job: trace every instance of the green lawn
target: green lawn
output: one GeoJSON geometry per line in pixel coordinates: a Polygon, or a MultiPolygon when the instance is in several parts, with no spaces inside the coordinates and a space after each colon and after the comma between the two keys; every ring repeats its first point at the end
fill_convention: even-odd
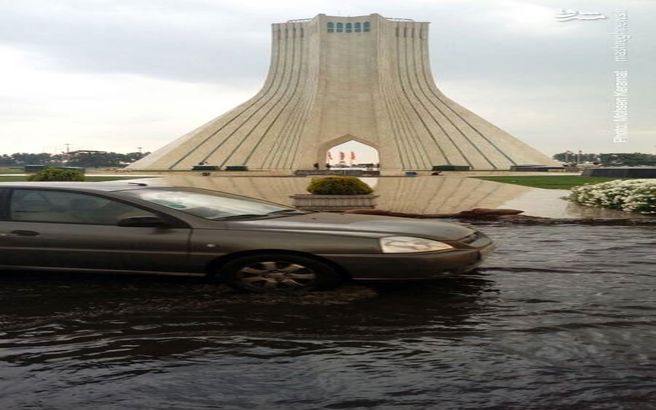
{"type": "Polygon", "coordinates": [[[606,182],[617,179],[619,178],[597,177],[590,177],[573,175],[575,176],[496,176],[474,177],[479,179],[496,182],[513,184],[546,189],[569,189],[576,186],[587,184],[606,182]]]}
{"type": "MultiPolygon", "coordinates": [[[[131,176],[88,176],[84,180],[91,182],[97,182],[118,180],[135,179],[135,177],[131,176]]],[[[0,174],[0,182],[14,182],[27,181],[27,176],[4,176],[0,174]]]]}
{"type": "Polygon", "coordinates": [[[0,175],[3,174],[10,174],[23,173],[23,171],[24,171],[22,167],[13,168],[5,167],[0,167],[0,175]]]}

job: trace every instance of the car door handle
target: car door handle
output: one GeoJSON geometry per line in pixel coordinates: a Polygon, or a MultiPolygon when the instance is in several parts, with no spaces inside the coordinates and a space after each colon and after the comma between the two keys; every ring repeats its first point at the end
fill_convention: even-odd
{"type": "Polygon", "coordinates": [[[39,233],[35,231],[25,230],[15,230],[10,232],[11,235],[22,236],[37,236],[40,234],[39,233]]]}

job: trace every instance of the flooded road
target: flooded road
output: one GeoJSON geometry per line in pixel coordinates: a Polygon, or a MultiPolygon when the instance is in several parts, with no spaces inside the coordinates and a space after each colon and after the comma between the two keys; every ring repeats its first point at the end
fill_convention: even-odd
{"type": "Polygon", "coordinates": [[[478,272],[437,282],[396,285],[348,285],[336,291],[294,296],[245,295],[197,280],[4,273],[0,277],[0,409],[62,409],[81,408],[128,409],[393,409],[656,409],[656,238],[653,228],[588,226],[482,226],[500,246],[478,272]]]}

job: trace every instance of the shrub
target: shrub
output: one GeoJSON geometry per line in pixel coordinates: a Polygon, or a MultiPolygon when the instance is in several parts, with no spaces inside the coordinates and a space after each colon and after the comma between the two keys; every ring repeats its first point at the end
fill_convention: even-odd
{"type": "Polygon", "coordinates": [[[348,176],[329,176],[331,177],[314,178],[308,186],[306,190],[312,194],[323,195],[364,195],[372,193],[373,189],[356,177],[348,176]]]}
{"type": "Polygon", "coordinates": [[[83,172],[73,169],[51,168],[47,168],[33,175],[28,178],[29,181],[84,181],[85,179],[83,172]]]}
{"type": "Polygon", "coordinates": [[[590,185],[585,185],[573,188],[569,196],[569,200],[581,205],[595,207],[601,207],[613,209],[617,209],[628,212],[636,212],[647,215],[650,214],[656,214],[656,180],[646,179],[633,179],[629,180],[616,180],[608,182],[590,185]]]}

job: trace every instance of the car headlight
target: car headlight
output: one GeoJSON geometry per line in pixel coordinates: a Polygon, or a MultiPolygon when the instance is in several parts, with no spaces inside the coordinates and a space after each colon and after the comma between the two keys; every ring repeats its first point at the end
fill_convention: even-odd
{"type": "Polygon", "coordinates": [[[380,238],[380,245],[383,253],[402,253],[425,252],[444,251],[454,249],[451,245],[438,241],[414,237],[396,236],[392,237],[380,238]]]}

